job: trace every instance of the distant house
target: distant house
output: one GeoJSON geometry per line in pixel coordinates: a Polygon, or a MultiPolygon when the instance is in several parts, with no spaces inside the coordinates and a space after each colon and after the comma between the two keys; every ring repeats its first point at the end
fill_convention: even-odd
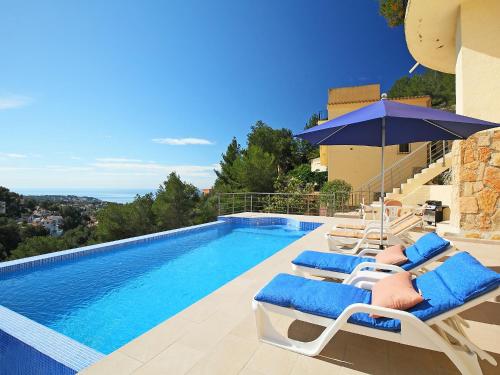
{"type": "Polygon", "coordinates": [[[207,195],[211,193],[213,189],[211,188],[204,188],[206,189],[202,189],[202,193],[203,195],[207,195]]]}
{"type": "Polygon", "coordinates": [[[61,227],[63,223],[63,219],[62,216],[51,215],[44,218],[39,221],[42,226],[48,231],[51,236],[58,236],[62,235],[63,231],[60,227],[61,227]]]}

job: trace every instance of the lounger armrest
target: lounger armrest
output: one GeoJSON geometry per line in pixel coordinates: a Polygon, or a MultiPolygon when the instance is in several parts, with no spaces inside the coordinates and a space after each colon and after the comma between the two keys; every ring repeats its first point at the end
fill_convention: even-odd
{"type": "Polygon", "coordinates": [[[372,262],[362,262],[355,267],[351,274],[355,274],[355,273],[367,268],[370,269],[374,270],[391,271],[392,273],[396,273],[404,271],[401,267],[394,265],[372,262]]]}
{"type": "MultiPolygon", "coordinates": [[[[375,254],[375,255],[380,253],[384,251],[383,250],[375,249],[366,248],[362,250],[357,254],[360,257],[367,256],[368,253],[369,254],[375,254]]],[[[371,255],[368,255],[369,256],[371,255]]]]}
{"type": "Polygon", "coordinates": [[[376,221],[378,222],[371,222],[366,224],[365,226],[365,230],[368,229],[376,228],[380,228],[380,222],[376,221]]]}
{"type": "MultiPolygon", "coordinates": [[[[372,227],[374,228],[369,228],[365,229],[364,233],[367,234],[369,234],[374,233],[379,234],[381,230],[380,227],[372,227]]],[[[388,228],[384,226],[383,230],[382,228],[382,233],[385,234],[386,234],[390,231],[389,230],[388,228]]]]}
{"type": "Polygon", "coordinates": [[[345,319],[347,321],[353,314],[360,313],[375,314],[382,317],[400,320],[402,322],[416,321],[420,322],[422,321],[412,314],[406,311],[392,309],[373,305],[361,303],[357,303],[348,306],[340,315],[337,320],[345,319]]]}

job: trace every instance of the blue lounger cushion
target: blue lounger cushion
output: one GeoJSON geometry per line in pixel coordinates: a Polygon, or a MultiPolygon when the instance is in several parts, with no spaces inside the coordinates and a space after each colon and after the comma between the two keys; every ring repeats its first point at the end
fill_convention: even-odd
{"type": "Polygon", "coordinates": [[[400,267],[406,270],[412,270],[430,259],[446,250],[450,244],[450,242],[444,239],[432,231],[422,236],[412,245],[405,249],[405,254],[408,260],[405,264],[400,267]]]}
{"type": "Polygon", "coordinates": [[[306,284],[309,280],[301,277],[287,274],[279,274],[261,290],[255,298],[256,300],[265,302],[284,307],[292,307],[291,302],[291,298],[296,290],[300,290],[301,287],[306,284]]]}
{"type": "Polygon", "coordinates": [[[440,267],[436,268],[435,272],[442,280],[452,294],[460,301],[466,302],[497,287],[500,283],[500,274],[483,266],[479,261],[466,252],[462,252],[445,261],[440,267]]]}
{"type": "MultiPolygon", "coordinates": [[[[415,289],[420,290],[425,300],[407,311],[424,321],[461,305],[473,298],[500,286],[500,274],[486,268],[468,253],[462,252],[452,257],[434,270],[426,273],[413,280],[415,289]]],[[[329,318],[336,319],[347,306],[356,303],[371,304],[371,291],[344,284],[315,280],[311,280],[296,276],[284,274],[279,274],[264,288],[254,297],[258,301],[265,302],[295,309],[299,311],[329,318]]],[[[399,320],[384,318],[375,319],[364,313],[358,313],[350,317],[350,323],[391,331],[399,331],[401,327],[399,320]]]]}
{"type": "MultiPolygon", "coordinates": [[[[353,255],[320,252],[307,250],[297,256],[291,263],[300,266],[337,272],[341,273],[350,274],[359,263],[366,262],[375,262],[375,259],[371,257],[361,257],[353,255]]],[[[436,255],[444,251],[450,245],[449,241],[444,239],[432,232],[423,236],[414,244],[405,250],[405,254],[408,258],[408,261],[400,266],[404,269],[409,271],[414,269],[436,255]]]]}
{"type": "Polygon", "coordinates": [[[351,273],[357,265],[363,262],[375,262],[374,258],[332,253],[328,253],[306,250],[297,256],[292,262],[295,265],[331,271],[343,273],[351,273]]]}

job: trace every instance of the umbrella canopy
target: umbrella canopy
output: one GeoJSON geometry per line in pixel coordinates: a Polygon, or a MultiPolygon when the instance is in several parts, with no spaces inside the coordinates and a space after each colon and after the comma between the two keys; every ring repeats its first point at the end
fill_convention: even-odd
{"type": "Polygon", "coordinates": [[[384,146],[424,141],[449,140],[465,139],[476,132],[500,126],[500,124],[493,123],[431,108],[410,105],[383,99],[372,104],[338,117],[295,135],[316,145],[358,145],[382,147],[381,158],[381,223],[380,244],[382,248],[384,201],[384,146]]]}
{"type": "Polygon", "coordinates": [[[370,105],[348,113],[298,134],[296,136],[318,145],[349,145],[382,146],[382,119],[385,119],[385,145],[392,145],[424,141],[465,139],[478,131],[500,126],[494,123],[459,115],[441,110],[405,104],[388,100],[380,100],[370,105]]]}

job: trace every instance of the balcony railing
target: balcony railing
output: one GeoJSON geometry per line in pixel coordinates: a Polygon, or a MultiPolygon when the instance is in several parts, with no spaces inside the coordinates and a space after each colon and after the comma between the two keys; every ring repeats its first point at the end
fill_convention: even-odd
{"type": "Polygon", "coordinates": [[[248,192],[238,192],[236,193],[221,193],[217,195],[218,203],[218,211],[219,215],[223,215],[247,212],[276,213],[304,215],[319,216],[332,216],[336,213],[353,211],[358,208],[363,197],[359,193],[339,192],[332,194],[322,194],[270,193],[248,192]]]}
{"type": "Polygon", "coordinates": [[[328,120],[328,111],[326,110],[321,110],[317,113],[319,121],[324,121],[328,120]]]}

